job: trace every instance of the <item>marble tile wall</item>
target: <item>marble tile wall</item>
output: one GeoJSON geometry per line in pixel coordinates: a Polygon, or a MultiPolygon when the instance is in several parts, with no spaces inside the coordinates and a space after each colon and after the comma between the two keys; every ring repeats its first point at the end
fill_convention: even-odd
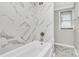
{"type": "Polygon", "coordinates": [[[18,3],[14,2],[1,2],[0,5],[0,54],[2,54],[6,52],[21,46],[28,43],[33,41],[36,40],[40,40],[40,33],[43,32],[45,33],[44,40],[46,42],[50,42],[51,40],[53,44],[54,41],[53,36],[54,31],[53,33],[53,11],[54,13],[53,8],[53,3],[42,2],[38,3],[40,2],[16,2],[18,3]]]}

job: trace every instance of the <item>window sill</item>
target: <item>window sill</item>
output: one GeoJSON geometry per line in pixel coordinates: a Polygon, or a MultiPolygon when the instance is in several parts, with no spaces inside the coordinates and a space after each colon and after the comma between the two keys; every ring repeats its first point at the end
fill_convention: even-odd
{"type": "Polygon", "coordinates": [[[74,28],[60,28],[61,31],[74,31],[74,28]]]}

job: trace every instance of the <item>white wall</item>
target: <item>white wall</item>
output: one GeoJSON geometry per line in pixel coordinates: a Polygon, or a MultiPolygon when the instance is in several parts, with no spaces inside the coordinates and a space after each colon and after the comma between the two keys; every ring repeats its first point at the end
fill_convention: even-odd
{"type": "Polygon", "coordinates": [[[79,15],[79,2],[75,2],[75,32],[74,30],[75,34],[75,41],[74,39],[75,46],[79,54],[79,17],[78,19],[79,15]]]}
{"type": "Polygon", "coordinates": [[[74,2],[55,2],[54,5],[55,8],[53,9],[58,10],[63,9],[70,8],[74,6],[74,2]]]}
{"type": "Polygon", "coordinates": [[[45,42],[52,41],[53,44],[54,36],[53,21],[54,20],[53,17],[53,12],[54,14],[53,9],[53,3],[44,3],[43,5],[39,5],[38,1],[37,3],[30,2],[28,3],[18,3],[20,2],[16,3],[12,2],[10,3],[6,2],[8,3],[2,3],[1,1],[0,6],[0,54],[1,54],[16,48],[25,44],[31,42],[35,40],[39,40],[40,38],[40,32],[44,32],[45,34],[44,40],[45,42]],[[23,38],[20,37],[23,36],[23,38]],[[8,39],[6,38],[9,37],[8,39]]]}
{"type": "Polygon", "coordinates": [[[61,43],[71,45],[73,45],[74,37],[74,32],[71,30],[72,31],[68,30],[70,31],[66,30],[61,30],[59,26],[59,15],[58,17],[59,12],[57,11],[55,11],[54,15],[55,13],[55,18],[54,16],[55,20],[55,30],[54,28],[55,32],[55,42],[57,43],[61,43]]]}
{"type": "Polygon", "coordinates": [[[71,4],[69,1],[68,3],[64,2],[59,2],[54,4],[56,5],[53,7],[55,7],[55,11],[54,16],[55,22],[54,20],[55,24],[54,22],[55,28],[54,26],[55,34],[55,42],[60,43],[71,45],[75,44],[74,43],[73,40],[74,42],[74,30],[61,30],[59,26],[59,20],[60,22],[59,17],[59,13],[60,11],[68,8],[72,8],[73,6],[70,5],[73,5],[72,1],[71,4]],[[71,6],[71,7],[67,7],[69,6],[71,6]],[[67,8],[64,8],[65,7],[67,8]]]}

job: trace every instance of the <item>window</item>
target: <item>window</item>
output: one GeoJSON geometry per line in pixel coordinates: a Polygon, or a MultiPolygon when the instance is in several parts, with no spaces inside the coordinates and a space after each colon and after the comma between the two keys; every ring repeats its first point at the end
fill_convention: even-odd
{"type": "Polygon", "coordinates": [[[72,22],[72,11],[63,11],[65,12],[60,12],[60,25],[61,29],[73,29],[72,22]]]}

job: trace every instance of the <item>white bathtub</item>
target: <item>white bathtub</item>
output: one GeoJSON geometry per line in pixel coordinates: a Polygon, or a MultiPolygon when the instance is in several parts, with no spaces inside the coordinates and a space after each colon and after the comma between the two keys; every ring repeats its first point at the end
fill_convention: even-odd
{"type": "Polygon", "coordinates": [[[46,57],[51,56],[53,48],[52,49],[52,44],[48,43],[43,43],[43,44],[42,46],[40,41],[34,41],[34,42],[27,44],[21,47],[15,49],[4,54],[0,55],[2,57],[46,57]]]}

